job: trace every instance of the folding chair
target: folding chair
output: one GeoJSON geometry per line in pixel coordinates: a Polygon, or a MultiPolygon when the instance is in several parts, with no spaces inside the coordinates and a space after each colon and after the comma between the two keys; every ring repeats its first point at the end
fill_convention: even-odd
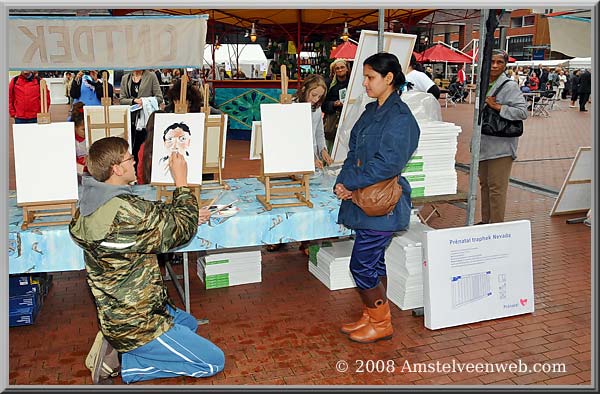
{"type": "Polygon", "coordinates": [[[544,94],[542,94],[539,99],[540,100],[535,103],[535,106],[533,116],[540,116],[549,117],[550,115],[547,108],[553,101],[553,99],[548,97],[548,95],[544,94]]]}

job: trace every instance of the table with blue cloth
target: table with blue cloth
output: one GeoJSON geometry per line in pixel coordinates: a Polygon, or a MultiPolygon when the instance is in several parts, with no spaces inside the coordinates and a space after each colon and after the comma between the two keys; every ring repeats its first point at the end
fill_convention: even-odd
{"type": "MultiPolygon", "coordinates": [[[[340,202],[332,192],[332,187],[336,177],[320,171],[310,179],[310,198],[314,205],[313,209],[305,206],[274,209],[268,212],[256,199],[256,195],[265,194],[264,185],[254,178],[247,178],[227,180],[231,189],[223,193],[216,204],[227,204],[238,199],[234,205],[241,209],[238,213],[230,217],[211,216],[210,222],[199,226],[196,236],[187,244],[172,251],[179,252],[202,251],[245,247],[346,236],[351,234],[350,230],[336,223],[340,202]]],[[[67,225],[31,227],[26,230],[21,230],[22,218],[22,209],[16,206],[16,194],[13,190],[9,194],[9,274],[81,270],[85,268],[82,250],[71,239],[67,225]]],[[[150,185],[137,185],[133,187],[135,193],[149,200],[156,200],[156,188],[150,185]]],[[[220,194],[220,190],[202,191],[201,199],[211,199],[220,194]]],[[[187,253],[184,253],[184,277],[186,288],[190,285],[187,275],[187,253]]],[[[186,293],[186,306],[189,311],[189,297],[186,293]]]]}

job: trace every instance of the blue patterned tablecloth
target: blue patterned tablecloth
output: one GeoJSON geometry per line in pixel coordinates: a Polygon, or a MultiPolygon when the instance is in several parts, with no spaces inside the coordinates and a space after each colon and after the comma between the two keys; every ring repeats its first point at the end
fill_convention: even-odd
{"type": "MultiPolygon", "coordinates": [[[[216,204],[226,204],[238,199],[235,205],[241,209],[236,215],[226,218],[213,216],[209,223],[199,226],[197,234],[187,245],[176,250],[181,252],[243,247],[345,236],[350,235],[352,231],[336,223],[340,202],[332,192],[332,185],[335,180],[334,176],[319,173],[311,176],[310,191],[313,208],[301,207],[277,208],[267,212],[257,200],[256,195],[265,193],[263,184],[254,178],[228,180],[231,190],[225,192],[216,204]]],[[[22,210],[16,206],[16,196],[14,191],[9,194],[9,273],[47,272],[77,270],[84,269],[83,252],[71,239],[66,225],[38,227],[22,231],[20,227],[22,223],[22,210]]],[[[156,196],[156,189],[149,185],[133,186],[136,193],[148,199],[154,200],[156,196]]],[[[212,198],[219,194],[220,190],[202,191],[202,199],[212,198]]],[[[287,200],[276,200],[277,204],[287,200]]]]}

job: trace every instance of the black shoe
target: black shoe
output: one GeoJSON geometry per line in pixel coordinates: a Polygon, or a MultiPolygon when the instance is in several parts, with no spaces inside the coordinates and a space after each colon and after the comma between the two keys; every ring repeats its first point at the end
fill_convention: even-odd
{"type": "Polygon", "coordinates": [[[588,110],[584,109],[580,109],[580,112],[588,112],[588,110]]]}

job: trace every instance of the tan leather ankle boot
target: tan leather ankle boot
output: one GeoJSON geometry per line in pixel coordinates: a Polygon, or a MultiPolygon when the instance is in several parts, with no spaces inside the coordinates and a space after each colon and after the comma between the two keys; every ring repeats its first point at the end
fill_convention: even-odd
{"type": "Polygon", "coordinates": [[[391,314],[389,304],[386,295],[386,290],[381,282],[374,288],[365,290],[361,290],[361,296],[367,308],[367,313],[369,317],[369,321],[366,325],[350,334],[350,339],[357,342],[364,343],[370,343],[380,340],[391,339],[393,332],[393,328],[391,322],[391,314]]]}
{"type": "Polygon", "coordinates": [[[369,314],[368,314],[366,306],[363,306],[363,311],[361,316],[357,321],[349,323],[343,324],[340,330],[341,332],[345,334],[349,334],[365,326],[369,321],[369,314]]]}

